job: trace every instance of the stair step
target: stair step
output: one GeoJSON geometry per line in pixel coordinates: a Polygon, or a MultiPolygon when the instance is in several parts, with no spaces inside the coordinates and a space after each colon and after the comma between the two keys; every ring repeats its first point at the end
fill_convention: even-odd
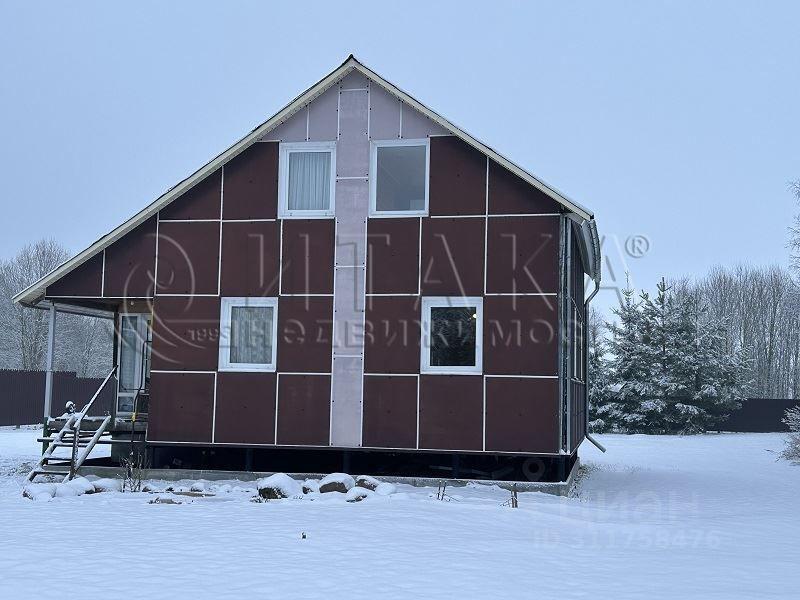
{"type": "Polygon", "coordinates": [[[65,475],[70,473],[69,469],[65,470],[57,469],[50,470],[34,469],[31,473],[35,475],[45,474],[60,475],[65,475]]]}

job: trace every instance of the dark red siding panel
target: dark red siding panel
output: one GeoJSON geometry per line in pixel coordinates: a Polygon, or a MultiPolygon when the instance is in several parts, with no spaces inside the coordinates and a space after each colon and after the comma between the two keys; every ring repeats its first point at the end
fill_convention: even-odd
{"type": "Polygon", "coordinates": [[[148,418],[147,441],[187,442],[210,443],[212,439],[212,432],[214,393],[214,373],[162,373],[154,372],[151,376],[151,395],[148,418]]]}
{"type": "Polygon", "coordinates": [[[394,297],[368,297],[366,305],[365,328],[365,373],[418,373],[420,368],[420,301],[418,296],[398,296],[394,297]]]}
{"type": "Polygon", "coordinates": [[[297,294],[324,294],[333,292],[334,238],[334,219],[287,219],[283,220],[282,293],[297,294]]]}
{"type": "Polygon", "coordinates": [[[463,450],[482,450],[483,424],[483,378],[479,376],[455,375],[421,375],[420,382],[419,446],[424,449],[463,450]]]}
{"type": "Polygon", "coordinates": [[[487,293],[554,293],[558,291],[559,271],[559,217],[497,217],[488,219],[487,248],[487,293]]]}
{"type": "Polygon", "coordinates": [[[304,445],[325,446],[329,445],[330,418],[330,390],[331,380],[330,376],[292,375],[280,375],[278,384],[277,443],[281,445],[304,445]]]}
{"type": "Polygon", "coordinates": [[[206,219],[220,219],[221,187],[221,171],[217,170],[181,195],[160,211],[160,219],[165,220],[206,219]]]}
{"type": "Polygon", "coordinates": [[[217,390],[215,420],[215,433],[214,442],[219,443],[266,444],[274,443],[275,432],[276,378],[275,373],[220,372],[217,377],[217,390]]]}
{"type": "Polygon", "coordinates": [[[278,143],[263,143],[254,144],[224,166],[224,184],[223,219],[259,219],[276,218],[277,211],[278,169],[278,143]]]}
{"type": "Polygon", "coordinates": [[[417,293],[419,284],[419,237],[420,223],[418,218],[380,218],[368,220],[367,285],[367,293],[417,293]]]}
{"type": "Polygon", "coordinates": [[[484,372],[488,374],[533,375],[545,375],[550,376],[558,374],[557,317],[558,300],[556,296],[487,296],[484,300],[484,341],[483,356],[484,372]]]}
{"type": "Polygon", "coordinates": [[[101,296],[103,260],[103,253],[100,252],[46,288],[47,297],[72,296],[88,296],[97,297],[101,296]]]}
{"type": "Polygon", "coordinates": [[[208,222],[188,223],[178,223],[160,222],[159,227],[158,270],[157,293],[162,294],[216,294],[218,290],[219,258],[219,223],[208,222]]]}
{"type": "Polygon", "coordinates": [[[443,296],[464,295],[483,295],[484,279],[484,256],[485,218],[439,218],[435,219],[424,218],[422,229],[422,278],[421,285],[423,295],[439,295],[443,296]]]}
{"type": "Polygon", "coordinates": [[[490,161],[489,172],[489,214],[505,214],[560,213],[560,205],[546,194],[523,180],[494,161],[490,161]]]}
{"type": "Polygon", "coordinates": [[[558,379],[519,378],[500,378],[486,377],[486,451],[493,451],[536,453],[554,453],[559,451],[558,391],[558,379]]]}
{"type": "Polygon", "coordinates": [[[332,345],[332,319],[333,297],[283,297],[279,298],[278,313],[278,332],[277,365],[279,371],[306,373],[329,373],[331,369],[332,345]]]}
{"type": "Polygon", "coordinates": [[[485,214],[486,206],[486,156],[456,136],[437,136],[430,139],[429,210],[431,215],[464,215],[485,214]]]}
{"type": "Polygon", "coordinates": [[[416,448],[417,408],[417,378],[412,376],[385,377],[381,376],[368,376],[364,378],[362,444],[365,447],[404,448],[416,448]]]}
{"type": "Polygon", "coordinates": [[[154,314],[152,360],[152,368],[158,370],[216,370],[218,363],[220,303],[218,297],[156,297],[154,304],[154,314]]]}
{"type": "Polygon", "coordinates": [[[279,223],[272,221],[258,221],[256,222],[223,222],[221,282],[221,295],[226,296],[278,296],[279,237],[279,223]]]}
{"type": "Polygon", "coordinates": [[[106,248],[105,259],[104,295],[114,297],[151,297],[153,293],[153,283],[155,264],[155,250],[156,216],[149,219],[106,248]]]}

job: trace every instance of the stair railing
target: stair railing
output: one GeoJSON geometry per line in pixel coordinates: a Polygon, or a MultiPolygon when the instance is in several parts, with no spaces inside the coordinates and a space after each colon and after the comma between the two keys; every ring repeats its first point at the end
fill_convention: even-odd
{"type": "Polygon", "coordinates": [[[80,455],[78,455],[79,439],[81,429],[82,421],[111,378],[113,377],[117,370],[117,366],[114,366],[105,378],[89,401],[76,416],[72,424],[73,436],[72,456],[70,463],[70,471],[68,479],[74,478],[76,472],[91,450],[110,421],[111,417],[107,416],[103,423],[97,430],[80,455]]]}

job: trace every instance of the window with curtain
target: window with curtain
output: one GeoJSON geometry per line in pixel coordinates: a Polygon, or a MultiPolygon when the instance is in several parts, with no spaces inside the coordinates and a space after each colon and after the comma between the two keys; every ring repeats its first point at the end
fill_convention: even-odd
{"type": "Polygon", "coordinates": [[[223,298],[221,304],[220,352],[219,369],[227,371],[275,371],[277,315],[277,298],[223,298]]]}
{"type": "Polygon", "coordinates": [[[427,213],[428,195],[428,140],[393,140],[374,142],[372,147],[371,168],[371,206],[373,214],[423,214],[427,213]]]}
{"type": "Polygon", "coordinates": [[[482,299],[461,297],[424,297],[423,301],[422,326],[423,343],[421,359],[421,372],[430,373],[480,373],[482,369],[482,299]]]}
{"type": "Polygon", "coordinates": [[[334,143],[303,143],[281,144],[280,153],[279,182],[281,217],[329,216],[333,214],[333,197],[335,178],[334,143]]]}

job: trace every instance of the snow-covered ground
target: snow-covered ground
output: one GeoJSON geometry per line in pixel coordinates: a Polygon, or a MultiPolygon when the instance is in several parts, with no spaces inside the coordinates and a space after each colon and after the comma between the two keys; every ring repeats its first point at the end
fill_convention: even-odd
{"type": "MultiPolygon", "coordinates": [[[[0,429],[0,598],[23,599],[76,594],[81,597],[204,598],[435,598],[681,598],[797,598],[800,581],[800,468],[777,459],[784,442],[780,434],[733,434],[680,437],[642,436],[601,436],[609,451],[604,456],[587,444],[580,451],[587,469],[574,498],[560,498],[539,493],[521,493],[517,510],[504,506],[508,493],[493,486],[450,488],[451,502],[435,500],[435,489],[400,486],[394,495],[373,495],[358,503],[345,503],[343,494],[316,495],[314,499],[252,502],[254,483],[205,482],[213,496],[192,497],[167,493],[101,493],[40,503],[21,498],[23,476],[37,456],[36,430],[0,429]],[[182,504],[150,503],[157,498],[182,504]]],[[[152,485],[163,490],[169,484],[156,482],[152,485]]]]}

